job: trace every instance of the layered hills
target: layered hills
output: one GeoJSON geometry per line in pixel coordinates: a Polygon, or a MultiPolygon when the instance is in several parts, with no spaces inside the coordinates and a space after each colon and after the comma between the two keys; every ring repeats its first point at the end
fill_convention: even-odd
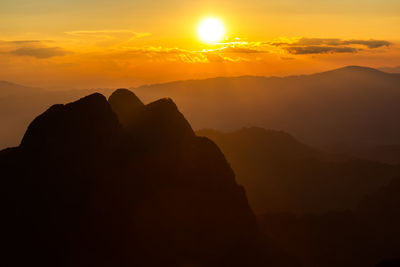
{"type": "Polygon", "coordinates": [[[258,215],[267,212],[284,212],[303,213],[307,212],[320,213],[331,211],[343,211],[355,208],[365,195],[372,193],[396,178],[400,170],[398,166],[360,159],[342,154],[327,153],[316,148],[306,145],[287,133],[280,131],[271,130],[255,127],[250,127],[231,132],[222,132],[214,130],[203,130],[197,131],[198,135],[208,137],[218,145],[226,156],[237,176],[238,182],[245,186],[250,204],[258,215]]]}
{"type": "MultiPolygon", "coordinates": [[[[315,74],[283,77],[262,77],[252,76],[215,78],[200,80],[191,80],[143,86],[134,89],[136,94],[146,103],[155,101],[161,98],[172,97],[195,129],[210,128],[225,131],[254,126],[285,131],[297,137],[300,141],[313,146],[332,148],[333,152],[338,151],[369,159],[400,163],[400,157],[398,153],[393,154],[393,150],[380,149],[381,153],[378,157],[371,157],[370,151],[380,147],[400,146],[400,127],[397,122],[396,114],[400,112],[398,103],[400,99],[400,74],[388,73],[367,67],[349,66],[344,68],[315,74]],[[339,144],[342,149],[337,149],[339,144]]],[[[0,120],[2,124],[0,135],[0,148],[17,145],[30,121],[53,103],[66,103],[94,92],[94,90],[52,91],[35,90],[19,86],[14,92],[0,82],[0,120]]],[[[112,94],[110,90],[101,90],[106,95],[112,94]]]]}
{"type": "Polygon", "coordinates": [[[349,66],[331,71],[306,75],[283,77],[262,77],[252,76],[211,78],[213,79],[182,81],[152,85],[135,88],[135,92],[142,98],[148,101],[164,96],[172,97],[180,107],[195,129],[209,128],[227,131],[254,126],[285,131],[295,136],[307,144],[318,146],[322,145],[342,143],[349,145],[369,146],[384,145],[400,145],[400,127],[396,119],[400,111],[398,103],[400,99],[400,74],[386,73],[372,68],[355,66],[349,66]]]}

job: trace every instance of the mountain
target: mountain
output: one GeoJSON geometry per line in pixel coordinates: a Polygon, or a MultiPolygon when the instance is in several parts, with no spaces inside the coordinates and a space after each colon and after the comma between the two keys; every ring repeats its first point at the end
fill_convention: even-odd
{"type": "Polygon", "coordinates": [[[259,157],[260,152],[264,154],[263,157],[266,160],[280,159],[284,160],[293,159],[316,158],[324,156],[320,151],[302,143],[286,132],[267,129],[256,127],[250,127],[248,128],[242,128],[233,132],[222,132],[211,129],[205,129],[197,131],[198,136],[205,136],[211,139],[215,142],[222,145],[227,153],[235,153],[239,156],[240,155],[247,156],[259,157]],[[241,152],[234,152],[237,148],[241,152]]]}
{"type": "Polygon", "coordinates": [[[396,66],[394,67],[389,67],[379,68],[379,70],[390,73],[400,73],[400,66],[396,66]]]}
{"type": "Polygon", "coordinates": [[[372,145],[400,145],[400,126],[397,121],[395,114],[400,114],[400,106],[396,103],[400,102],[400,74],[391,74],[370,68],[353,66],[315,74],[285,77],[255,77],[251,76],[183,81],[144,86],[135,89],[136,94],[147,101],[166,96],[172,97],[180,107],[195,129],[210,128],[229,131],[243,127],[257,126],[272,129],[279,129],[297,136],[303,142],[313,145],[322,145],[336,143],[372,145]]]}
{"type": "MultiPolygon", "coordinates": [[[[391,74],[364,67],[351,66],[317,74],[283,77],[256,77],[252,76],[234,77],[223,77],[200,80],[192,80],[142,86],[134,89],[136,94],[146,103],[155,101],[160,98],[172,97],[195,129],[209,128],[230,131],[243,127],[257,126],[270,129],[279,129],[292,134],[307,144],[322,146],[340,143],[361,146],[369,149],[377,146],[400,145],[400,126],[397,122],[395,114],[399,114],[400,110],[398,103],[400,99],[400,74],[391,74]]],[[[6,98],[0,96],[0,120],[3,124],[0,128],[0,148],[17,145],[30,121],[53,103],[66,103],[97,90],[84,90],[64,91],[14,95],[6,98]]],[[[110,90],[101,90],[106,95],[112,94],[110,90]]]]}
{"type": "Polygon", "coordinates": [[[400,260],[400,231],[399,227],[400,219],[399,205],[400,201],[400,180],[396,179],[387,185],[363,198],[357,207],[345,212],[333,212],[322,214],[269,213],[259,217],[259,225],[263,228],[266,235],[277,243],[289,253],[295,255],[304,266],[342,266],[346,267],[363,266],[399,266],[400,260]]]}
{"type": "Polygon", "coordinates": [[[224,133],[213,130],[201,130],[196,133],[201,136],[206,136],[215,142],[226,156],[237,176],[237,181],[245,187],[251,205],[257,214],[268,212],[293,212],[297,213],[312,212],[318,213],[332,211],[341,211],[354,208],[364,196],[376,190],[398,176],[399,168],[395,166],[356,158],[338,154],[329,154],[304,144],[285,132],[271,130],[255,127],[241,129],[237,131],[224,133]]]}
{"type": "Polygon", "coordinates": [[[40,88],[29,87],[5,81],[0,81],[0,97],[3,97],[12,95],[31,94],[43,92],[44,90],[40,88]]]}
{"type": "Polygon", "coordinates": [[[1,239],[7,246],[2,262],[6,266],[40,265],[45,266],[122,266],[292,266],[297,264],[260,234],[255,217],[248,204],[244,188],[236,183],[234,173],[219,148],[209,139],[196,136],[190,125],[171,99],[161,99],[145,105],[130,91],[122,89],[114,92],[108,100],[101,94],[95,93],[72,103],[54,105],[33,120],[25,133],[20,146],[0,151],[0,166],[2,182],[1,201],[4,205],[2,222],[5,232],[1,239]]]}
{"type": "Polygon", "coordinates": [[[3,86],[11,84],[7,82],[0,82],[0,120],[1,124],[0,131],[0,149],[18,145],[30,122],[37,116],[46,110],[51,105],[54,103],[65,103],[92,93],[96,91],[100,91],[108,96],[111,92],[107,89],[100,90],[96,89],[59,91],[53,91],[35,88],[13,85],[10,87],[3,86]]]}
{"type": "Polygon", "coordinates": [[[370,145],[350,144],[346,144],[340,143],[342,144],[333,144],[322,146],[321,150],[332,153],[346,154],[351,156],[373,161],[376,161],[389,164],[396,165],[400,165],[400,145],[370,145]]]}

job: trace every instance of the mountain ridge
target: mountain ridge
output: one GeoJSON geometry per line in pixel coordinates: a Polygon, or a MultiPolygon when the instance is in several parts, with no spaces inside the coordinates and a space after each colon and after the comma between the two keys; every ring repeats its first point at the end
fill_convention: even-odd
{"type": "Polygon", "coordinates": [[[250,203],[257,215],[268,212],[317,213],[323,213],[333,211],[343,211],[354,208],[365,195],[373,192],[397,177],[399,167],[339,154],[331,154],[302,143],[292,136],[282,131],[267,130],[256,127],[252,127],[224,133],[213,130],[202,130],[195,132],[199,135],[208,137],[218,145],[226,156],[237,176],[237,181],[245,186],[250,203]]]}
{"type": "Polygon", "coordinates": [[[147,102],[159,97],[169,96],[174,98],[195,129],[210,128],[221,130],[232,130],[242,127],[256,126],[273,129],[279,129],[297,136],[302,141],[311,145],[322,145],[334,143],[357,143],[390,145],[400,144],[400,127],[395,123],[392,115],[399,111],[396,102],[400,100],[400,74],[388,74],[371,68],[350,66],[332,71],[308,75],[269,78],[259,77],[216,78],[212,79],[183,81],[139,87],[135,89],[138,95],[147,102]],[[306,127],[303,121],[309,122],[306,127]]]}
{"type": "MultiPolygon", "coordinates": [[[[359,143],[367,146],[400,145],[400,128],[392,115],[400,111],[397,103],[400,99],[400,75],[377,72],[365,67],[354,67],[350,66],[319,74],[283,77],[253,77],[247,76],[232,78],[227,77],[202,80],[183,81],[165,84],[149,85],[135,89],[136,94],[146,103],[167,97],[173,98],[190,122],[194,129],[210,128],[229,131],[243,127],[259,126],[265,128],[282,130],[291,133],[305,143],[320,147],[338,143],[351,144],[359,143]],[[339,74],[350,70],[351,75],[339,74]],[[305,127],[304,121],[309,123],[305,127]]],[[[0,119],[4,124],[0,133],[0,148],[17,144],[22,136],[30,120],[54,102],[63,103],[90,93],[90,90],[74,92],[53,92],[5,97],[0,97],[0,119]]],[[[108,96],[109,90],[104,91],[108,96]]]]}
{"type": "Polygon", "coordinates": [[[5,97],[15,95],[25,94],[29,93],[30,94],[44,92],[44,89],[36,87],[31,87],[3,80],[0,80],[0,97],[5,97]]]}
{"type": "Polygon", "coordinates": [[[342,67],[328,70],[316,72],[308,74],[300,74],[283,76],[279,76],[271,75],[273,76],[255,75],[250,75],[228,76],[220,76],[207,78],[191,79],[170,81],[166,82],[145,84],[133,87],[128,88],[133,90],[138,88],[155,87],[163,85],[181,84],[180,83],[190,82],[207,81],[214,80],[237,79],[246,79],[250,78],[263,79],[284,79],[288,78],[290,79],[302,77],[306,77],[316,75],[320,75],[332,73],[337,72],[350,71],[354,71],[359,72],[361,71],[393,75],[400,77],[400,73],[393,73],[387,72],[378,68],[375,68],[358,65],[350,65],[342,67]]]}

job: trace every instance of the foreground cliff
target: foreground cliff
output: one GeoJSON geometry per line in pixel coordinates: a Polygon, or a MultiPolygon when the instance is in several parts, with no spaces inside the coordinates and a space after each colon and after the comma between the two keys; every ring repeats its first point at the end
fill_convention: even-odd
{"type": "Polygon", "coordinates": [[[131,91],[120,89],[113,93],[108,101],[101,94],[94,94],[67,105],[55,105],[39,116],[31,123],[19,147],[0,151],[0,163],[4,209],[4,239],[7,245],[5,261],[7,266],[22,266],[39,264],[43,266],[218,266],[248,266],[279,265],[288,260],[259,235],[254,216],[248,205],[244,189],[235,182],[234,174],[218,147],[209,139],[196,136],[188,122],[170,99],[163,99],[144,105],[131,91]]]}

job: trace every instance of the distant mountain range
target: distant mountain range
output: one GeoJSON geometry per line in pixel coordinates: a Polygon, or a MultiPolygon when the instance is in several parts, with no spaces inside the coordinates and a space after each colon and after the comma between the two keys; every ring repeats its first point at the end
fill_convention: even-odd
{"type": "Polygon", "coordinates": [[[0,149],[18,145],[21,141],[23,135],[31,121],[38,115],[43,112],[54,103],[66,103],[95,92],[105,93],[103,94],[108,95],[113,91],[110,89],[93,89],[81,90],[59,91],[50,91],[45,89],[22,86],[6,82],[0,82],[0,121],[1,125],[0,130],[0,149]]]}
{"type": "Polygon", "coordinates": [[[330,154],[303,144],[290,135],[284,132],[252,127],[226,133],[213,130],[203,130],[197,131],[197,135],[207,137],[215,142],[226,156],[236,174],[238,182],[245,187],[251,205],[257,214],[269,212],[320,213],[331,211],[342,211],[355,208],[365,195],[373,193],[394,179],[399,177],[400,167],[355,158],[339,154],[330,154]]]}
{"type": "MultiPolygon", "coordinates": [[[[226,131],[255,126],[271,129],[282,130],[291,134],[304,143],[320,147],[338,148],[337,144],[344,144],[340,147],[353,146],[371,149],[382,146],[393,146],[400,145],[400,125],[397,121],[397,114],[400,114],[400,74],[391,74],[365,67],[351,66],[317,74],[285,77],[251,77],[253,76],[216,78],[201,80],[191,80],[143,86],[134,89],[135,93],[146,103],[166,96],[174,99],[195,129],[211,128],[226,131]]],[[[30,120],[42,112],[53,102],[64,103],[80,97],[97,90],[84,90],[32,93],[31,87],[25,90],[30,93],[10,95],[9,85],[0,88],[0,120],[2,124],[0,136],[0,148],[18,144],[30,120]]],[[[390,162],[397,162],[397,156],[391,150],[390,162]]],[[[102,90],[102,94],[109,95],[111,90],[102,90]]],[[[382,159],[389,158],[385,154],[382,159]]],[[[15,91],[23,92],[21,88],[15,91]]]]}
{"type": "Polygon", "coordinates": [[[135,89],[136,93],[147,102],[162,96],[173,97],[196,129],[209,128],[224,130],[232,130],[244,127],[258,126],[270,129],[282,130],[292,134],[307,144],[320,145],[335,143],[374,145],[400,145],[400,125],[397,121],[397,114],[400,114],[400,74],[391,74],[370,68],[353,66],[316,74],[285,77],[254,77],[250,76],[230,78],[216,78],[201,80],[182,81],[163,84],[144,86],[135,89]]]}
{"type": "Polygon", "coordinates": [[[389,67],[379,68],[379,70],[390,73],[400,73],[400,66],[395,66],[397,67],[389,67]]]}
{"type": "Polygon", "coordinates": [[[331,153],[342,154],[346,154],[346,155],[379,162],[391,164],[396,165],[400,165],[400,145],[376,145],[354,144],[350,144],[339,143],[335,144],[331,144],[319,147],[323,150],[331,153]]]}
{"type": "Polygon", "coordinates": [[[333,267],[340,266],[347,267],[362,266],[395,267],[400,266],[400,212],[399,208],[400,198],[400,180],[396,179],[389,184],[363,198],[355,209],[342,212],[329,212],[321,214],[270,213],[259,217],[259,223],[266,235],[277,243],[290,254],[295,256],[305,266],[316,266],[333,267]]]}
{"type": "Polygon", "coordinates": [[[19,95],[34,94],[43,92],[44,90],[40,88],[37,88],[20,85],[13,83],[5,81],[0,81],[0,97],[12,96],[19,95]]]}

